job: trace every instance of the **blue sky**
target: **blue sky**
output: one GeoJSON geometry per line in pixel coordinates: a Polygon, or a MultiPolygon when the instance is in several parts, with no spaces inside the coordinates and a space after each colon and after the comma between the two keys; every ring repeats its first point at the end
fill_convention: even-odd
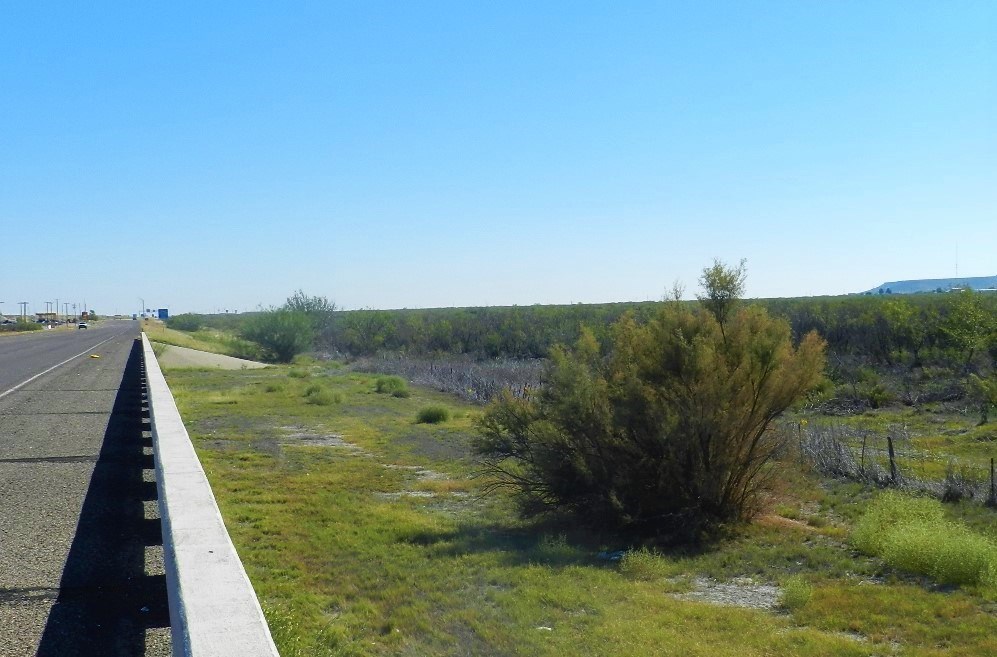
{"type": "Polygon", "coordinates": [[[847,294],[890,280],[954,276],[968,276],[997,275],[997,2],[905,2],[417,3],[7,3],[0,11],[0,307],[10,314],[23,299],[42,311],[46,300],[84,300],[101,312],[138,312],[141,302],[182,311],[248,310],[281,302],[295,289],[326,296],[346,309],[657,300],[679,279],[692,295],[700,271],[716,257],[732,262],[748,258],[748,296],[847,294]]]}

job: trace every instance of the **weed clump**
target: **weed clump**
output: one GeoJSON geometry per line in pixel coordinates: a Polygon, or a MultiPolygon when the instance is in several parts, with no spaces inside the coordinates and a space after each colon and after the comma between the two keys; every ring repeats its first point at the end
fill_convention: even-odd
{"type": "Polygon", "coordinates": [[[888,491],[877,498],[858,522],[852,534],[852,543],[862,552],[872,555],[881,555],[892,532],[901,531],[910,526],[922,525],[937,526],[945,522],[944,513],[940,504],[927,498],[909,497],[893,491],[888,491]]]}
{"type": "Polygon", "coordinates": [[[263,388],[266,393],[274,393],[283,392],[284,386],[280,384],[270,383],[263,388]]]}
{"type": "Polygon", "coordinates": [[[793,575],[786,579],[782,585],[782,589],[779,600],[779,605],[786,610],[793,610],[800,609],[808,603],[812,595],[812,587],[808,581],[801,575],[793,575]]]}
{"type": "Polygon", "coordinates": [[[650,581],[667,577],[671,574],[671,570],[661,556],[645,547],[627,551],[619,561],[619,571],[627,578],[640,581],[650,581]]]}
{"type": "Polygon", "coordinates": [[[309,371],[297,368],[293,368],[288,373],[288,377],[293,378],[307,378],[311,376],[309,371]]]}
{"type": "Polygon", "coordinates": [[[925,575],[943,584],[962,585],[997,585],[997,544],[963,525],[947,519],[940,501],[923,498],[913,498],[891,491],[880,496],[860,520],[852,534],[852,542],[860,551],[882,557],[889,566],[910,572],[925,575]]]}
{"type": "Polygon", "coordinates": [[[377,393],[388,394],[398,398],[407,398],[411,394],[405,380],[398,376],[384,376],[376,378],[375,389],[377,393]]]}
{"type": "Polygon", "coordinates": [[[448,421],[450,418],[450,413],[447,408],[440,406],[430,406],[420,409],[417,415],[417,423],[436,424],[448,421]]]}
{"type": "Polygon", "coordinates": [[[343,400],[339,394],[329,390],[320,384],[315,383],[308,386],[305,390],[304,394],[306,402],[310,404],[326,406],[339,403],[343,400]]]}

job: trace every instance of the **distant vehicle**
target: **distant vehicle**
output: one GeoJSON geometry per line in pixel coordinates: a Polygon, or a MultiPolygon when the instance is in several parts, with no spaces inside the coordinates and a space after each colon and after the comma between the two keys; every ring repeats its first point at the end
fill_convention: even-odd
{"type": "Polygon", "coordinates": [[[85,322],[79,322],[77,328],[80,329],[86,329],[88,328],[88,324],[85,322]]]}

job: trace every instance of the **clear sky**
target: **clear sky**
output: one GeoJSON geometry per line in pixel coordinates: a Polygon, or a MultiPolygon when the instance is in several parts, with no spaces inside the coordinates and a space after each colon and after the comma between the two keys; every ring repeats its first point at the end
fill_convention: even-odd
{"type": "Polygon", "coordinates": [[[20,2],[0,9],[0,307],[13,314],[21,300],[42,311],[46,300],[86,301],[100,313],[137,312],[142,304],[182,311],[248,310],[281,302],[298,287],[350,309],[656,300],[678,279],[693,293],[699,273],[715,256],[732,263],[748,258],[748,296],[822,295],[861,291],[888,280],[955,276],[980,276],[997,274],[997,2],[467,2],[20,2]]]}

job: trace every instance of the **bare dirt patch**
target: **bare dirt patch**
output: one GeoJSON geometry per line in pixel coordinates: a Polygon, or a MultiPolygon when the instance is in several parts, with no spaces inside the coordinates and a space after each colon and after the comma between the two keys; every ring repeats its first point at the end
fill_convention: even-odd
{"type": "Polygon", "coordinates": [[[773,609],[778,606],[781,588],[774,585],[756,583],[753,579],[746,577],[737,578],[728,582],[720,582],[710,578],[698,577],[693,580],[694,590],[686,593],[674,594],[673,597],[683,600],[695,600],[722,606],[740,607],[760,609],[773,609]]]}
{"type": "Polygon", "coordinates": [[[410,466],[391,464],[384,464],[384,468],[409,471],[418,481],[439,481],[448,480],[450,476],[419,466],[410,466]]]}
{"type": "Polygon", "coordinates": [[[293,446],[326,447],[340,448],[358,452],[365,452],[362,448],[355,444],[345,440],[341,434],[330,433],[326,434],[307,431],[300,427],[280,427],[281,431],[286,433],[279,439],[280,445],[293,446]]]}

